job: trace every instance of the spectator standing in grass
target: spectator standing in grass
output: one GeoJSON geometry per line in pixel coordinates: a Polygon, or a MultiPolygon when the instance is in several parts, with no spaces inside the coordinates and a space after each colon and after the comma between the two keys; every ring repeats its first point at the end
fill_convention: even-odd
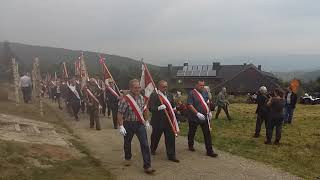
{"type": "Polygon", "coordinates": [[[256,126],[255,133],[253,137],[256,138],[258,138],[260,135],[261,128],[263,121],[265,125],[265,128],[267,128],[267,123],[268,119],[269,109],[267,105],[268,99],[267,93],[267,89],[265,86],[261,86],[263,87],[260,87],[257,97],[257,107],[256,112],[257,116],[256,121],[256,126]]]}
{"type": "Polygon", "coordinates": [[[267,124],[267,137],[265,143],[266,144],[271,144],[273,129],[276,128],[276,135],[274,143],[275,145],[279,145],[280,143],[281,136],[282,130],[282,126],[284,118],[284,114],[283,112],[285,104],[283,97],[284,95],[283,91],[280,89],[275,89],[273,97],[269,98],[269,100],[267,104],[270,108],[270,118],[267,124]]]}
{"type": "Polygon", "coordinates": [[[32,86],[31,79],[27,74],[26,72],[20,79],[20,86],[22,91],[24,102],[27,103],[31,100],[31,92],[32,86]]]}
{"type": "Polygon", "coordinates": [[[286,123],[291,124],[292,122],[294,111],[296,107],[297,100],[298,98],[297,99],[297,94],[293,92],[291,87],[288,87],[288,91],[286,92],[285,99],[285,112],[284,123],[286,124],[288,124],[286,123]]]}
{"type": "Polygon", "coordinates": [[[218,119],[219,115],[221,111],[221,109],[223,109],[226,115],[229,120],[233,120],[232,119],[229,114],[228,107],[230,104],[228,100],[227,99],[227,89],[224,87],[223,86],[221,93],[220,91],[217,97],[216,104],[218,107],[216,114],[215,119],[218,119]]]}

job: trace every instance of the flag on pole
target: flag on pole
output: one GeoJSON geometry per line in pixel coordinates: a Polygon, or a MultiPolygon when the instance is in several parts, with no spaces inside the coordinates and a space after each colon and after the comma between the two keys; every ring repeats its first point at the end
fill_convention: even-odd
{"type": "Polygon", "coordinates": [[[164,95],[162,98],[161,94],[163,94],[159,91],[157,89],[150,73],[146,65],[146,64],[143,63],[142,66],[142,73],[140,81],[140,85],[141,87],[145,92],[145,103],[144,112],[145,110],[146,112],[149,101],[149,99],[153,91],[155,91],[156,92],[161,103],[162,104],[166,105],[167,109],[164,109],[165,114],[173,132],[175,135],[176,137],[179,130],[178,123],[171,105],[169,101],[168,101],[164,95]]]}
{"type": "Polygon", "coordinates": [[[78,57],[77,61],[76,59],[75,62],[75,75],[77,76],[81,76],[81,57],[78,57]]]}
{"type": "Polygon", "coordinates": [[[68,74],[66,66],[66,64],[67,63],[63,62],[63,78],[68,78],[69,77],[68,74]]]}
{"type": "Polygon", "coordinates": [[[102,67],[104,82],[106,86],[106,90],[110,91],[114,96],[119,97],[120,95],[120,91],[118,87],[109,70],[105,62],[105,58],[104,58],[101,56],[100,55],[99,62],[102,66],[102,67]],[[111,87],[109,84],[110,81],[113,81],[115,87],[111,87]]]}
{"type": "Polygon", "coordinates": [[[144,96],[147,102],[149,98],[152,93],[156,88],[153,82],[152,76],[151,75],[146,65],[143,62],[142,67],[142,73],[140,81],[140,85],[141,87],[145,92],[144,91],[144,96]]]}

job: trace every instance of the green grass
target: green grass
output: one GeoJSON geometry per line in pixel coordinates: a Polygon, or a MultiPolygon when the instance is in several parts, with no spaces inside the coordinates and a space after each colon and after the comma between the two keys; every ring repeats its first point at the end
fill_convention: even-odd
{"type": "MultiPolygon", "coordinates": [[[[220,119],[212,121],[213,133],[212,132],[214,146],[218,149],[237,155],[252,159],[266,163],[282,169],[304,178],[309,179],[320,178],[320,119],[319,114],[320,110],[320,106],[308,106],[298,105],[295,114],[295,118],[293,124],[284,127],[280,146],[270,145],[264,145],[265,129],[263,125],[261,134],[261,138],[256,139],[252,138],[255,127],[255,105],[243,104],[232,104],[230,108],[233,119],[230,123],[222,113],[220,119]]],[[[200,129],[198,129],[196,136],[197,141],[203,142],[203,137],[200,129]]],[[[183,136],[187,134],[188,126],[185,122],[181,126],[183,136]]]]}

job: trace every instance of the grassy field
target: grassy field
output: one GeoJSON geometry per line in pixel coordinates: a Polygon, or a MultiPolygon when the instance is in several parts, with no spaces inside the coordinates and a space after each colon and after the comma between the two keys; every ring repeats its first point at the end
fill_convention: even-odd
{"type": "MultiPolygon", "coordinates": [[[[295,118],[292,125],[288,125],[284,127],[280,146],[270,145],[264,145],[265,129],[261,132],[261,138],[256,139],[252,138],[255,127],[255,105],[243,104],[232,104],[230,108],[233,119],[230,123],[226,118],[222,112],[219,119],[212,122],[213,132],[213,141],[214,145],[217,149],[229,152],[233,154],[256,160],[269,164],[307,179],[313,179],[320,178],[320,106],[310,106],[298,105],[295,114],[295,118]]],[[[188,126],[187,123],[183,123],[181,127],[183,135],[187,135],[188,126]]],[[[198,141],[203,142],[203,138],[200,127],[197,132],[196,138],[198,141]]]]}
{"type": "MultiPolygon", "coordinates": [[[[22,143],[10,141],[4,141],[0,140],[0,180],[5,180],[9,179],[16,180],[26,180],[30,179],[37,180],[49,180],[53,179],[70,180],[84,180],[91,179],[96,180],[115,179],[100,163],[100,162],[91,156],[89,151],[83,146],[79,140],[75,137],[71,142],[76,149],[85,155],[79,158],[74,158],[56,159],[53,154],[47,154],[41,150],[45,149],[45,145],[41,145],[22,143]],[[50,168],[43,168],[37,167],[32,163],[30,163],[30,159],[35,159],[40,162],[50,166],[50,168]],[[32,153],[36,150],[39,153],[32,153]]],[[[29,104],[23,104],[16,106],[13,102],[1,100],[0,103],[0,113],[16,115],[35,120],[54,123],[57,128],[57,133],[60,130],[72,133],[63,122],[56,112],[45,106],[45,117],[42,118],[39,113],[37,106],[29,104]]],[[[58,148],[62,151],[61,147],[50,147],[51,148],[58,148]]]]}

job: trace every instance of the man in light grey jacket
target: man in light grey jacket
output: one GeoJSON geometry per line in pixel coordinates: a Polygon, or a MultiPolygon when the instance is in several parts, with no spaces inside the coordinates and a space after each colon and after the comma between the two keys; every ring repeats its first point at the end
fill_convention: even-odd
{"type": "Polygon", "coordinates": [[[26,72],[20,79],[20,86],[22,91],[24,102],[27,103],[31,100],[31,92],[32,86],[31,79],[27,74],[26,72]]]}

